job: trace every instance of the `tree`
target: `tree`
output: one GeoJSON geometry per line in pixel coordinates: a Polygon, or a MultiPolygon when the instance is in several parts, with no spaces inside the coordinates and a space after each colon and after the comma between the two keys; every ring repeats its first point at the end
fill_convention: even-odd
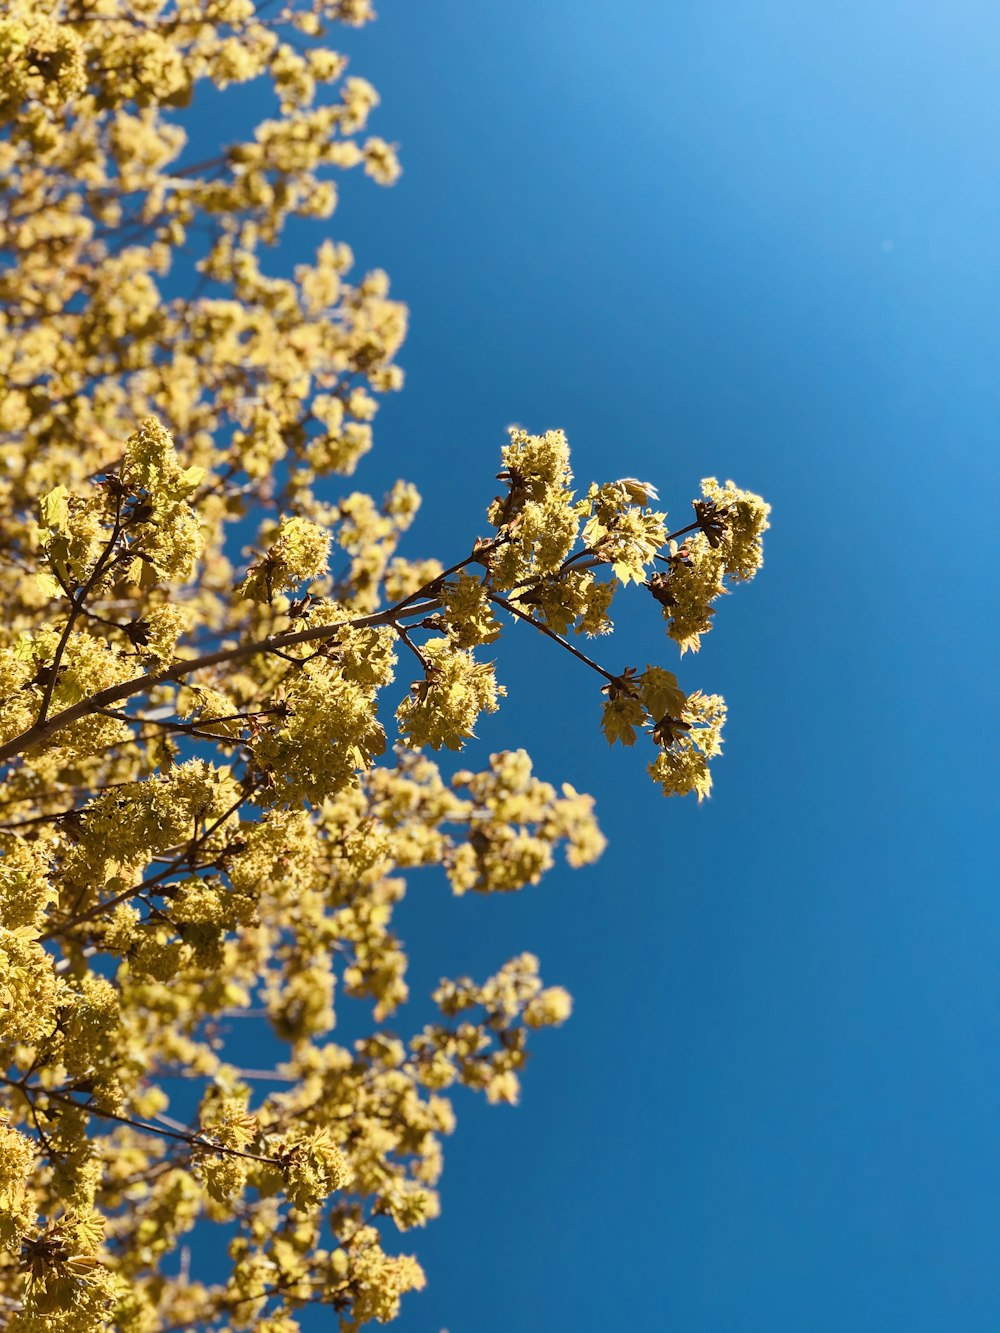
{"type": "Polygon", "coordinates": [[[511,431],[484,535],[470,552],[440,552],[450,563],[396,554],[420,500],[403,480],[381,501],[343,485],[370,446],[379,396],[399,389],[406,316],[380,271],[351,280],[351,251],[329,239],[287,279],[266,276],[260,260],[291,218],[331,216],[339,171],[358,166],[383,185],[399,173],[393,147],[363,132],[377,95],[328,44],[334,25],[371,19],[368,0],[254,5],[242,0],[5,0],[0,9],[0,246],[3,628],[0,632],[0,1298],[3,1326],[20,1331],[115,1328],[140,1333],[232,1325],[288,1333],[306,1304],[332,1305],[348,1329],[394,1317],[402,1294],[425,1281],[415,1257],[397,1254],[391,1236],[434,1217],[443,1138],[455,1124],[446,1089],[464,1083],[495,1103],[516,1101],[529,1031],[567,1019],[571,1000],[523,954],[484,982],[443,981],[435,996],[440,1018],[404,1040],[383,1026],[407,999],[405,950],[391,928],[407,867],[441,866],[456,893],[510,891],[539,881],[561,845],[571,865],[590,863],[603,849],[590,798],[536,778],[524,751],[495,754],[481,770],[443,772],[427,752],[461,749],[504,694],[483,651],[509,631],[535,631],[600,679],[606,740],[650,747],[650,773],[666,794],[707,794],[725,712],[721,697],[682,690],[670,670],[605,667],[578,645],[610,631],[613,594],[628,585],[684,652],[710,628],[715,598],[759,568],[768,506],[731,483],[703,482],[692,520],[670,533],[653,486],[628,477],[574,491],[565,436],[511,431]],[[274,90],[273,114],[205,162],[185,158],[184,110],[196,85],[252,81],[274,90]],[[258,1021],[288,1052],[277,1070],[240,1069],[227,1055],[227,1026],[258,1021]],[[187,1272],[182,1240],[195,1226],[230,1224],[229,1268],[213,1282],[187,1272]],[[349,1049],[330,1040],[335,988],[371,1007],[372,1034],[349,1049]],[[183,1078],[196,1092],[196,1119],[172,1118],[168,1093],[183,1078]]]}

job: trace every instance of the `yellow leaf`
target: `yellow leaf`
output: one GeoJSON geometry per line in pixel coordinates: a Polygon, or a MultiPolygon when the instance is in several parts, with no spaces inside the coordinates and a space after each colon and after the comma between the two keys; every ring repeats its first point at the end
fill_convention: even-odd
{"type": "Polygon", "coordinates": [[[687,703],[687,696],[680,688],[674,673],[659,667],[649,666],[639,679],[642,701],[655,721],[665,716],[680,717],[687,703]]]}
{"type": "Polygon", "coordinates": [[[52,531],[60,532],[64,530],[68,514],[68,489],[60,483],[40,499],[40,519],[42,526],[52,531]]]}
{"type": "Polygon", "coordinates": [[[627,585],[630,581],[640,583],[645,580],[645,571],[641,564],[625,560],[618,560],[613,562],[612,567],[615,576],[622,584],[627,585]]]}
{"type": "Polygon", "coordinates": [[[166,482],[161,483],[161,489],[170,499],[177,499],[186,498],[194,492],[205,478],[206,470],[203,466],[194,465],[177,473],[166,482]]]}
{"type": "Polygon", "coordinates": [[[626,695],[622,695],[604,704],[601,727],[610,745],[617,741],[626,746],[634,745],[636,737],[635,727],[641,725],[645,719],[643,707],[639,700],[626,695]]]}
{"type": "Polygon", "coordinates": [[[41,595],[50,598],[56,598],[63,595],[63,591],[60,585],[53,575],[46,571],[39,571],[35,576],[36,586],[41,595]]]}

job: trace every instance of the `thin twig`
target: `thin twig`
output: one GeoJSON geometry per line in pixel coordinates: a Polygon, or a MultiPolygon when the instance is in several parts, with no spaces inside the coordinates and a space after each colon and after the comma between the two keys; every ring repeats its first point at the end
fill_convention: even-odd
{"type": "Polygon", "coordinates": [[[61,936],[69,930],[110,910],[132,897],[144,895],[152,888],[168,879],[187,864],[198,847],[204,844],[215,830],[231,817],[252,794],[253,786],[248,786],[233,804],[198,836],[190,841],[182,852],[162,871],[153,877],[118,894],[109,900],[102,902],[38,936],[39,942],[61,936]]]}
{"type": "Polygon", "coordinates": [[[2,1078],[3,1082],[20,1090],[32,1108],[32,1092],[106,1120],[116,1122],[140,1131],[187,1143],[194,1148],[223,1155],[243,1158],[281,1167],[280,1159],[229,1147],[215,1143],[199,1134],[179,1131],[121,1115],[96,1106],[91,1103],[80,1102],[68,1094],[51,1089],[27,1086],[18,1081],[2,1078]]]}
{"type": "Polygon", "coordinates": [[[411,638],[404,627],[397,624],[394,628],[399,638],[416,657],[425,673],[429,670],[430,664],[419,647],[411,638]]]}
{"type": "Polygon", "coordinates": [[[490,601],[503,608],[516,617],[525,621],[559,644],[563,648],[611,683],[617,683],[620,677],[608,671],[571,644],[562,636],[500,595],[493,593],[486,593],[490,601]]]}
{"type": "Polygon", "coordinates": [[[344,628],[369,628],[394,624],[398,616],[422,616],[439,609],[440,599],[434,598],[415,605],[395,605],[383,611],[330,624],[325,624],[249,642],[230,649],[223,649],[195,658],[182,660],[151,674],[140,676],[107,688],[35,724],[0,747],[0,763],[4,763],[41,743],[66,726],[103,708],[140,693],[145,693],[164,683],[180,681],[196,672],[218,665],[237,662],[301,643],[332,639],[344,628]]]}
{"type": "MultiPolygon", "coordinates": [[[[674,540],[695,530],[700,530],[701,526],[700,521],[696,521],[688,525],[667,535],[663,542],[674,540]]],[[[672,557],[664,556],[657,554],[653,558],[668,564],[672,557]]]]}
{"type": "Polygon", "coordinates": [[[56,685],[59,668],[72,630],[87,597],[93,589],[106,567],[109,559],[117,544],[122,531],[121,514],[121,502],[119,498],[111,535],[90,576],[76,598],[71,600],[71,608],[52,661],[35,726],[44,725],[56,685]]]}

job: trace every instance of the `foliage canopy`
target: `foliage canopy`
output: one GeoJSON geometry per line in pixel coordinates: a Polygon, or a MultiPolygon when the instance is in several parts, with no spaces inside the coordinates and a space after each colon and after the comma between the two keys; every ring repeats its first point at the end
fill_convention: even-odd
{"type": "Polygon", "coordinates": [[[490,1102],[516,1101],[528,1034],[570,1015],[566,991],[542,985],[533,956],[516,957],[485,982],[443,981],[434,997],[439,1018],[404,1040],[384,1026],[407,998],[405,952],[391,925],[409,867],[440,866],[456,893],[510,891],[539,881],[561,845],[571,865],[590,863],[603,849],[589,797],[536,778],[523,750],[492,755],[483,770],[443,774],[427,752],[460,749],[504,695],[485,650],[513,629],[539,632],[601,680],[606,740],[650,747],[650,774],[666,794],[707,793],[725,711],[721,697],[683,690],[667,668],[609,670],[578,645],[610,631],[612,597],[626,585],[682,650],[698,648],[720,593],[758,570],[768,506],[730,483],[703,482],[692,520],[671,534],[653,486],[628,477],[574,490],[565,436],[511,431],[485,535],[472,550],[419,559],[397,553],[420,499],[405,480],[380,499],[342,485],[369,448],[379,396],[398,390],[406,314],[381,271],[353,277],[349,248],[329,239],[287,279],[267,276],[261,260],[292,219],[331,216],[340,172],[357,166],[385,185],[399,174],[394,148],[364,129],[377,95],[330,45],[336,23],[365,24],[369,1],[127,0],[5,0],[0,7],[0,433],[0,598],[0,1088],[0,1322],[19,1333],[112,1328],[134,1333],[229,1326],[292,1333],[302,1306],[329,1304],[348,1329],[391,1318],[424,1274],[391,1238],[434,1217],[452,1084],[481,1090],[490,1102]],[[273,113],[207,161],[187,160],[184,110],[199,82],[224,87],[256,80],[273,113]],[[237,1019],[263,1024],[288,1056],[275,1070],[241,1069],[228,1048],[237,1019]],[[198,1224],[227,1227],[229,1266],[214,1277],[189,1271],[183,1241],[198,1224]],[[370,1005],[372,1033],[349,1047],[332,1042],[335,988],[370,1005]],[[170,1114],[193,1098],[193,1121],[170,1114]]]}

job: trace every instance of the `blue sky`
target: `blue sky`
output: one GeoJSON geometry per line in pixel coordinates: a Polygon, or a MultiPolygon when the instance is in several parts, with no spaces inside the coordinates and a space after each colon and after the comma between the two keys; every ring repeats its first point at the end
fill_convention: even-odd
{"type": "MultiPolygon", "coordinates": [[[[542,776],[593,791],[610,846],[601,864],[508,898],[452,901],[441,881],[416,877],[401,916],[416,991],[457,972],[483,975],[523,948],[539,953],[546,978],[575,992],[577,1013],[562,1031],[540,1034],[519,1109],[489,1109],[466,1097],[448,1150],[441,1221],[409,1238],[428,1270],[429,1288],[405,1306],[400,1333],[628,1332],[713,1333],[994,1333],[1000,1324],[997,1264],[997,881],[989,778],[996,737],[997,606],[986,581],[995,559],[1000,269],[1000,10],[964,0],[708,0],[508,0],[507,4],[382,0],[379,23],[345,39],[354,64],[383,94],[373,130],[401,144],[404,178],[389,192],[352,178],[328,231],[351,244],[361,264],[385,266],[412,313],[405,392],[384,407],[357,483],[377,493],[400,474],[419,483],[426,501],[409,552],[459,558],[482,530],[506,423],[567,429],[579,482],[630,474],[652,479],[679,524],[703,474],[761,491],[775,506],[763,574],[720,607],[715,632],[677,668],[682,686],[724,692],[732,713],[710,803],[665,801],[646,779],[642,754],[606,750],[595,681],[542,641],[514,634],[498,656],[511,697],[469,758],[526,742],[542,776]]],[[[621,600],[621,639],[600,648],[609,665],[677,664],[654,605],[641,591],[621,600]]]]}

